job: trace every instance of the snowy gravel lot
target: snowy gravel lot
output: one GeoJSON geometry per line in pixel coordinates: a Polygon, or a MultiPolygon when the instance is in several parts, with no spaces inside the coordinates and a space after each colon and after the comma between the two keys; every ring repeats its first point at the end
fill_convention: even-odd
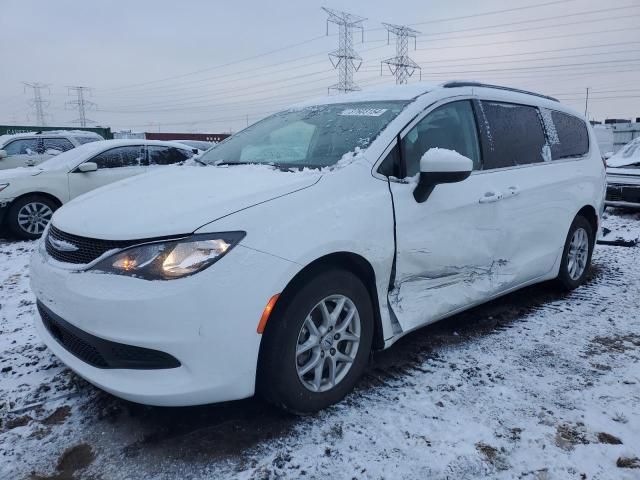
{"type": "Polygon", "coordinates": [[[28,262],[34,243],[0,241],[0,479],[104,479],[319,478],[512,479],[640,479],[640,248],[632,241],[640,237],[640,214],[613,211],[605,218],[606,239],[623,238],[623,245],[599,245],[595,251],[593,276],[588,284],[567,295],[546,284],[529,288],[411,334],[389,350],[377,354],[357,390],[342,403],[313,417],[292,418],[254,399],[219,405],[175,409],[146,407],[119,400],[90,386],[59,363],[38,340],[32,325],[36,310],[28,282],[28,262]]]}

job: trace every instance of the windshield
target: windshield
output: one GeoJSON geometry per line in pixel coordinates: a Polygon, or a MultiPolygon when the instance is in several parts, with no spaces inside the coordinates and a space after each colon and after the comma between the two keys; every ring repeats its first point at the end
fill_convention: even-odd
{"type": "Polygon", "coordinates": [[[398,115],[408,102],[394,101],[390,102],[365,102],[322,105],[284,111],[271,116],[243,130],[210,149],[200,157],[200,161],[210,164],[235,164],[248,163],[271,164],[287,167],[306,167],[317,168],[335,165],[346,153],[353,152],[357,148],[366,149],[386,126],[398,115]]]}

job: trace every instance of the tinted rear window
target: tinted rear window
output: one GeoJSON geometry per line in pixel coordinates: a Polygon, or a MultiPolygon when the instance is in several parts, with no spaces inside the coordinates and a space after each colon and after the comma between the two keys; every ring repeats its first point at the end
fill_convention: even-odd
{"type": "Polygon", "coordinates": [[[80,143],[78,144],[83,144],[90,143],[101,140],[101,138],[90,136],[79,136],[74,138],[80,143]]]}
{"type": "Polygon", "coordinates": [[[515,104],[485,101],[480,101],[479,121],[482,139],[484,169],[493,169],[526,164],[544,162],[546,139],[538,111],[536,107],[515,104]]]}
{"type": "Polygon", "coordinates": [[[586,123],[581,119],[565,113],[556,111],[543,109],[542,113],[549,138],[552,160],[580,157],[588,153],[589,149],[589,138],[586,123]]]}

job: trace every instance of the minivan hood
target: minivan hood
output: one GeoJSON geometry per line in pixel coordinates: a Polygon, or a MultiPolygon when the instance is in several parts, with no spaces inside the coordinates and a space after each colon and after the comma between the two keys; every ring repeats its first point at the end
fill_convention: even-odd
{"type": "Polygon", "coordinates": [[[180,166],[159,168],[154,172],[124,180],[90,192],[75,199],[57,211],[52,220],[53,225],[60,230],[85,237],[112,240],[142,239],[191,233],[205,224],[233,213],[313,185],[321,178],[320,171],[284,172],[268,166],[239,165],[223,167],[208,167],[180,166]]]}

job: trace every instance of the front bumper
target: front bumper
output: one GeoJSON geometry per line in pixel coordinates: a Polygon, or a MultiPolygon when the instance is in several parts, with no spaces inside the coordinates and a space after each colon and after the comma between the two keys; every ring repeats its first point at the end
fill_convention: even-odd
{"type": "Polygon", "coordinates": [[[0,200],[0,230],[4,224],[5,218],[7,213],[9,209],[10,201],[6,200],[0,200]]]}
{"type": "Polygon", "coordinates": [[[66,365],[91,383],[117,396],[140,403],[164,406],[194,405],[246,398],[254,394],[256,369],[261,336],[256,333],[256,326],[270,297],[284,288],[276,279],[287,277],[296,264],[240,245],[213,266],[191,277],[168,281],[147,281],[124,276],[64,270],[50,261],[40,247],[33,255],[31,265],[31,286],[39,302],[47,309],[77,329],[106,341],[163,352],[177,359],[180,365],[175,368],[148,370],[125,368],[97,368],[82,360],[65,348],[44,325],[41,317],[36,318],[36,328],[46,344],[66,365]]]}

